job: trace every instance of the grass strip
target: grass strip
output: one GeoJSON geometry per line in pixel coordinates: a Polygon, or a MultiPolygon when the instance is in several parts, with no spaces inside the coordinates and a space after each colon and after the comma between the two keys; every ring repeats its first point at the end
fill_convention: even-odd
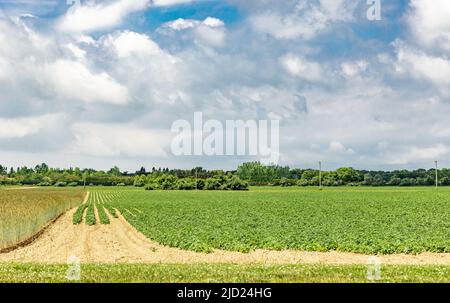
{"type": "MultiPolygon", "coordinates": [[[[446,283],[450,282],[450,266],[420,266],[398,265],[383,265],[381,271],[381,279],[377,281],[367,280],[367,266],[361,265],[327,265],[323,264],[285,265],[272,265],[254,264],[250,265],[228,264],[81,264],[81,280],[76,282],[98,283],[117,282],[151,282],[155,283],[222,282],[260,283],[281,282],[308,283],[312,282],[321,283],[348,283],[397,282],[410,283],[441,282],[446,283]]],[[[37,283],[46,282],[72,282],[67,280],[68,265],[30,264],[0,263],[0,282],[14,282],[18,283],[27,282],[37,283]]]]}

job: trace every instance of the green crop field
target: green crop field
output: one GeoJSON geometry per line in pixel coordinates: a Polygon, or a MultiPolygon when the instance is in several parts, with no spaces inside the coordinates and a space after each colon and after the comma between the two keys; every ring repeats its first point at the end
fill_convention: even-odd
{"type": "Polygon", "coordinates": [[[49,222],[54,219],[67,210],[76,206],[82,202],[85,192],[81,190],[71,189],[67,190],[61,189],[22,189],[6,189],[0,190],[0,249],[9,247],[27,239],[35,234],[49,222]]]}
{"type": "Polygon", "coordinates": [[[146,236],[164,245],[195,251],[208,252],[214,249],[247,252],[254,249],[321,251],[340,251],[373,254],[410,253],[433,252],[439,253],[450,252],[450,189],[444,188],[437,190],[429,188],[341,188],[318,190],[306,189],[254,188],[248,192],[234,192],[212,191],[208,192],[184,191],[153,191],[149,192],[132,190],[100,191],[100,198],[108,208],[117,208],[127,220],[146,236]]]}

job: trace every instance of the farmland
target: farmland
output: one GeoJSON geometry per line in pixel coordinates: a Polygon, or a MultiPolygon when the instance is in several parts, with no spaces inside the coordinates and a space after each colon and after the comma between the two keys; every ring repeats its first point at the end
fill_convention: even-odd
{"type": "Polygon", "coordinates": [[[246,252],[256,249],[318,251],[339,251],[369,254],[418,253],[424,252],[445,253],[450,252],[450,190],[445,188],[438,191],[428,188],[397,189],[393,188],[377,189],[373,188],[312,190],[263,188],[254,189],[249,192],[228,192],[162,191],[150,192],[122,190],[113,193],[103,192],[111,198],[107,203],[118,210],[128,221],[147,237],[164,245],[200,252],[209,252],[215,249],[246,252]]]}
{"type": "Polygon", "coordinates": [[[85,192],[81,190],[39,189],[10,189],[6,190],[0,190],[0,250],[16,244],[27,239],[35,234],[48,223],[67,210],[76,206],[82,202],[85,192]]]}
{"type": "MultiPolygon", "coordinates": [[[[367,282],[367,263],[370,255],[377,254],[382,266],[382,282],[449,282],[450,249],[450,189],[411,188],[327,188],[323,190],[299,188],[255,187],[246,192],[212,191],[146,191],[140,188],[89,187],[87,200],[84,191],[77,189],[50,189],[6,190],[1,192],[3,209],[15,210],[15,215],[2,222],[2,232],[22,229],[21,222],[30,222],[43,214],[51,213],[42,224],[33,225],[31,234],[61,213],[66,212],[34,242],[8,253],[0,254],[0,281],[31,282],[65,282],[68,257],[75,256],[80,257],[83,282],[367,282]],[[7,204],[4,199],[17,202],[7,204]]],[[[10,243],[17,241],[18,237],[9,237],[10,243]]]]}

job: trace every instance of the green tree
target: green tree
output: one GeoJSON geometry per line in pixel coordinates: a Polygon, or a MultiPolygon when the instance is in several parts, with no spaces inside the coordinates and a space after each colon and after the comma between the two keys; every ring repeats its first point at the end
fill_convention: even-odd
{"type": "Polygon", "coordinates": [[[353,183],[354,182],[358,182],[363,181],[360,179],[362,179],[360,175],[357,171],[350,167],[342,167],[344,168],[340,168],[336,171],[339,179],[340,180],[345,184],[353,183]]]}
{"type": "Polygon", "coordinates": [[[108,173],[109,175],[116,176],[120,176],[121,174],[120,169],[116,166],[115,166],[109,170],[108,173]]]}

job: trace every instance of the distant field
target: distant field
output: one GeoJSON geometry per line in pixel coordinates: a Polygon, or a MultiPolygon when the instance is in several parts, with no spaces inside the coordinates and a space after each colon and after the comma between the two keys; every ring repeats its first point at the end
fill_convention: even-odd
{"type": "Polygon", "coordinates": [[[9,247],[27,239],[35,234],[49,222],[65,211],[78,205],[82,202],[85,192],[81,190],[73,189],[50,189],[18,188],[0,189],[0,250],[9,247]]]}
{"type": "Polygon", "coordinates": [[[296,187],[288,189],[274,188],[253,188],[248,192],[228,192],[162,191],[148,192],[124,189],[112,191],[102,191],[107,198],[107,203],[120,211],[127,220],[146,236],[164,245],[190,250],[206,252],[216,249],[246,252],[257,248],[276,250],[291,249],[309,251],[329,251],[333,250],[371,254],[411,253],[432,252],[441,253],[450,251],[450,188],[444,188],[437,190],[430,188],[333,188],[320,191],[316,189],[304,189],[296,187]]]}
{"type": "MultiPolygon", "coordinates": [[[[325,283],[334,282],[338,283],[371,282],[367,278],[367,266],[359,265],[265,265],[201,264],[190,265],[174,264],[115,264],[111,265],[101,264],[82,264],[80,274],[81,280],[76,282],[143,282],[164,283],[193,282],[243,282],[247,283],[256,282],[288,282],[325,283]]],[[[29,282],[33,283],[52,282],[67,282],[68,265],[56,265],[0,263],[0,282],[29,282]]],[[[402,266],[386,265],[381,268],[381,280],[372,282],[415,282],[450,283],[450,266],[402,266]]]]}

